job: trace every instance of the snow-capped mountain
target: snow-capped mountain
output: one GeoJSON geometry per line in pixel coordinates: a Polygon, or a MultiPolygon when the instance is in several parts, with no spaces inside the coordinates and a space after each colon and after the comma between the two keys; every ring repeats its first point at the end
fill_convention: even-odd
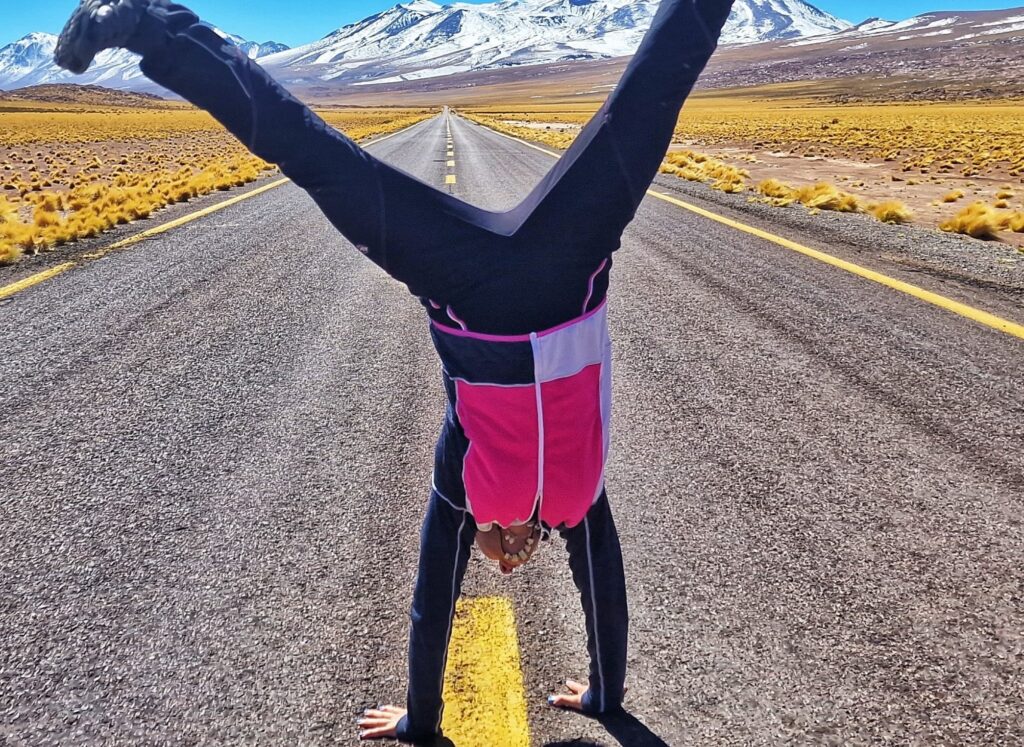
{"type": "Polygon", "coordinates": [[[289,50],[290,46],[273,41],[261,43],[249,41],[239,36],[225,32],[218,28],[211,25],[210,27],[220,36],[230,41],[238,47],[251,59],[260,59],[269,55],[289,50]]]}
{"type": "MultiPolygon", "coordinates": [[[[413,0],[340,29],[317,42],[268,57],[262,63],[284,81],[292,83],[320,83],[324,82],[381,83],[443,76],[466,71],[584,59],[602,59],[632,54],[649,26],[660,2],[656,0],[506,0],[478,5],[462,3],[443,6],[429,0],[413,0]]],[[[850,24],[821,11],[802,0],[737,0],[722,39],[725,44],[749,43],[831,33],[849,28],[850,24]]]]}
{"type": "Polygon", "coordinates": [[[1008,36],[1020,37],[1024,26],[1024,7],[1002,11],[971,11],[961,12],[951,11],[927,13],[896,22],[873,17],[842,32],[817,36],[812,39],[802,39],[792,42],[790,46],[825,44],[838,39],[845,41],[861,38],[883,41],[918,42],[927,39],[940,39],[944,41],[961,41],[1008,36]]]}
{"type": "Polygon", "coordinates": [[[720,51],[701,79],[706,88],[767,85],[784,82],[854,78],[879,82],[873,86],[855,85],[844,91],[837,85],[835,94],[851,100],[886,100],[891,97],[931,101],[1020,96],[1024,65],[1024,7],[979,11],[943,11],[926,13],[899,21],[871,18],[843,31],[810,37],[772,42],[752,47],[735,47],[720,51]]]}
{"type": "MultiPolygon", "coordinates": [[[[0,49],[0,89],[10,89],[42,84],[61,83],[75,83],[85,85],[99,85],[117,89],[148,88],[152,87],[144,77],[138,67],[138,56],[124,50],[106,50],[97,55],[95,62],[85,75],[75,76],[57,67],[52,60],[58,36],[46,33],[32,33],[0,49]]],[[[287,50],[288,46],[274,42],[258,43],[249,41],[214,28],[218,34],[240,47],[246,54],[255,59],[287,50]]]]}

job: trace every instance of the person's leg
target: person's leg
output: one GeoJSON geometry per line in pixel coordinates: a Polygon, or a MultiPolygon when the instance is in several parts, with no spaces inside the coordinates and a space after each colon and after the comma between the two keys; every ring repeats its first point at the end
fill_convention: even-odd
{"type": "Polygon", "coordinates": [[[570,566],[576,586],[579,590],[586,620],[587,644],[590,660],[589,689],[575,694],[579,697],[554,696],[551,700],[552,705],[578,708],[584,712],[593,715],[609,712],[621,707],[624,691],[627,652],[628,614],[624,573],[620,544],[606,493],[602,494],[580,525],[561,532],[566,541],[570,566]]]}
{"type": "Polygon", "coordinates": [[[448,646],[456,604],[476,531],[476,525],[469,513],[454,507],[433,491],[422,528],[419,564],[411,612],[412,621],[409,646],[409,676],[406,714],[395,708],[368,711],[360,726],[370,732],[376,726],[392,727],[395,734],[381,733],[368,736],[395,736],[404,741],[427,741],[440,733],[443,710],[442,693],[448,646]]]}
{"type": "Polygon", "coordinates": [[[445,297],[449,289],[469,281],[464,265],[467,251],[483,244],[489,233],[481,227],[485,213],[378,160],[329,125],[275,81],[263,68],[221,37],[184,6],[162,0],[88,0],[81,5],[61,35],[56,61],[66,67],[86,66],[98,49],[120,45],[142,55],[141,70],[151,79],[210,113],[254,154],[276,165],[298,185],[307,191],[341,233],[392,276],[408,285],[414,295],[445,297]]]}
{"type": "Polygon", "coordinates": [[[516,210],[521,223],[518,233],[524,236],[558,235],[573,243],[574,251],[587,253],[596,262],[618,248],[621,235],[633,216],[659,169],[678,122],[679,111],[715,49],[732,5],[732,0],[662,0],[652,26],[613,93],[552,170],[516,210]]]}

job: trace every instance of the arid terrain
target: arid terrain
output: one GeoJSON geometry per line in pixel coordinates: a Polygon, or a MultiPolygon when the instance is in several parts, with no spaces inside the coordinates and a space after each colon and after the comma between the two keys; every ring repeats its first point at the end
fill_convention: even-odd
{"type": "MultiPolygon", "coordinates": [[[[665,171],[722,191],[748,194],[750,200],[782,207],[864,213],[886,222],[910,223],[1024,247],[1024,98],[1020,84],[1024,63],[1024,9],[962,13],[932,13],[897,23],[872,20],[844,32],[804,39],[722,48],[717,52],[683,114],[665,171]]],[[[0,95],[0,217],[0,262],[143,216],[165,204],[254,179],[268,166],[251,157],[211,119],[179,102],[94,87],[43,86],[0,95]]],[[[399,129],[448,103],[481,124],[558,148],[566,147],[617,81],[627,61],[623,59],[528,66],[386,85],[305,87],[296,92],[320,108],[330,122],[357,138],[399,129]]]]}
{"type": "MultiPolygon", "coordinates": [[[[666,168],[673,173],[783,207],[802,202],[811,211],[830,209],[869,213],[889,222],[912,223],[1024,247],[1024,87],[1024,8],[991,11],[930,13],[897,23],[872,20],[837,34],[718,49],[681,118],[674,149],[694,152],[672,156],[666,168]]],[[[510,134],[564,148],[620,78],[627,58],[485,71],[390,85],[307,88],[302,94],[317,100],[366,105],[399,101],[411,106],[442,102],[454,105],[477,121],[510,134]]]]}
{"type": "MultiPolygon", "coordinates": [[[[0,98],[0,263],[13,263],[23,255],[52,249],[77,239],[93,237],[115,226],[145,218],[165,206],[254,181],[275,168],[250,154],[211,117],[184,105],[144,95],[108,91],[94,87],[46,86],[0,98]]],[[[404,128],[434,113],[424,109],[334,109],[321,111],[326,120],[358,140],[404,128]]]]}
{"type": "MultiPolygon", "coordinates": [[[[703,91],[690,100],[681,117],[666,171],[726,192],[750,194],[749,199],[784,207],[802,203],[810,211],[827,210],[867,213],[887,222],[916,224],[1024,246],[1024,103],[1015,101],[838,103],[823,98],[814,84],[787,84],[730,90],[703,91]]],[[[518,137],[540,141],[554,147],[566,147],[596,107],[580,104],[570,107],[555,105],[469,107],[464,112],[479,122],[518,137]]]]}

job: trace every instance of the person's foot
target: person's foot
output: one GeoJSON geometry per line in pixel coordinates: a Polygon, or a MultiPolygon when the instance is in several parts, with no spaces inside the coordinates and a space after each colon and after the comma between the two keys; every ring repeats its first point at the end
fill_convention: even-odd
{"type": "Polygon", "coordinates": [[[566,680],[565,686],[569,691],[569,693],[556,693],[548,696],[548,704],[554,707],[579,711],[583,711],[583,699],[589,688],[587,686],[572,680],[566,680]]]}
{"type": "Polygon", "coordinates": [[[378,709],[367,709],[362,719],[357,722],[361,730],[359,735],[360,739],[396,738],[399,723],[406,714],[407,710],[396,706],[386,705],[378,709]]]}
{"type": "Polygon", "coordinates": [[[84,73],[99,52],[105,49],[124,46],[134,34],[148,4],[148,0],[83,0],[72,14],[59,38],[54,57],[56,64],[76,74],[84,73]]]}

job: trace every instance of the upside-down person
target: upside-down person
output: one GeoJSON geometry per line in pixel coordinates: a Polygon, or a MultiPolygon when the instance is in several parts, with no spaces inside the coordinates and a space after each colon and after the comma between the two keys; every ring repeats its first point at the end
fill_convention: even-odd
{"type": "Polygon", "coordinates": [[[406,741],[429,741],[441,732],[443,675],[455,606],[473,542],[507,574],[530,559],[543,535],[555,528],[563,535],[585,615],[590,665],[588,686],[568,681],[569,692],[549,697],[550,704],[596,716],[620,708],[624,694],[628,617],[621,551],[604,485],[611,403],[610,348],[605,308],[613,256],[670,144],[681,107],[716,46],[733,0],[664,0],[645,39],[614,92],[551,171],[520,205],[505,213],[488,212],[465,203],[375,159],[328,125],[185,7],[162,0],[83,0],[64,30],[55,54],[58,65],[83,73],[100,50],[121,46],[142,55],[141,69],[151,79],[211,113],[257,156],[279,165],[283,173],[308,192],[341,233],[421,301],[430,319],[430,332],[442,362],[449,408],[436,449],[433,483],[422,532],[419,565],[412,607],[407,708],[369,709],[360,723],[363,737],[397,737],[406,741]]]}

